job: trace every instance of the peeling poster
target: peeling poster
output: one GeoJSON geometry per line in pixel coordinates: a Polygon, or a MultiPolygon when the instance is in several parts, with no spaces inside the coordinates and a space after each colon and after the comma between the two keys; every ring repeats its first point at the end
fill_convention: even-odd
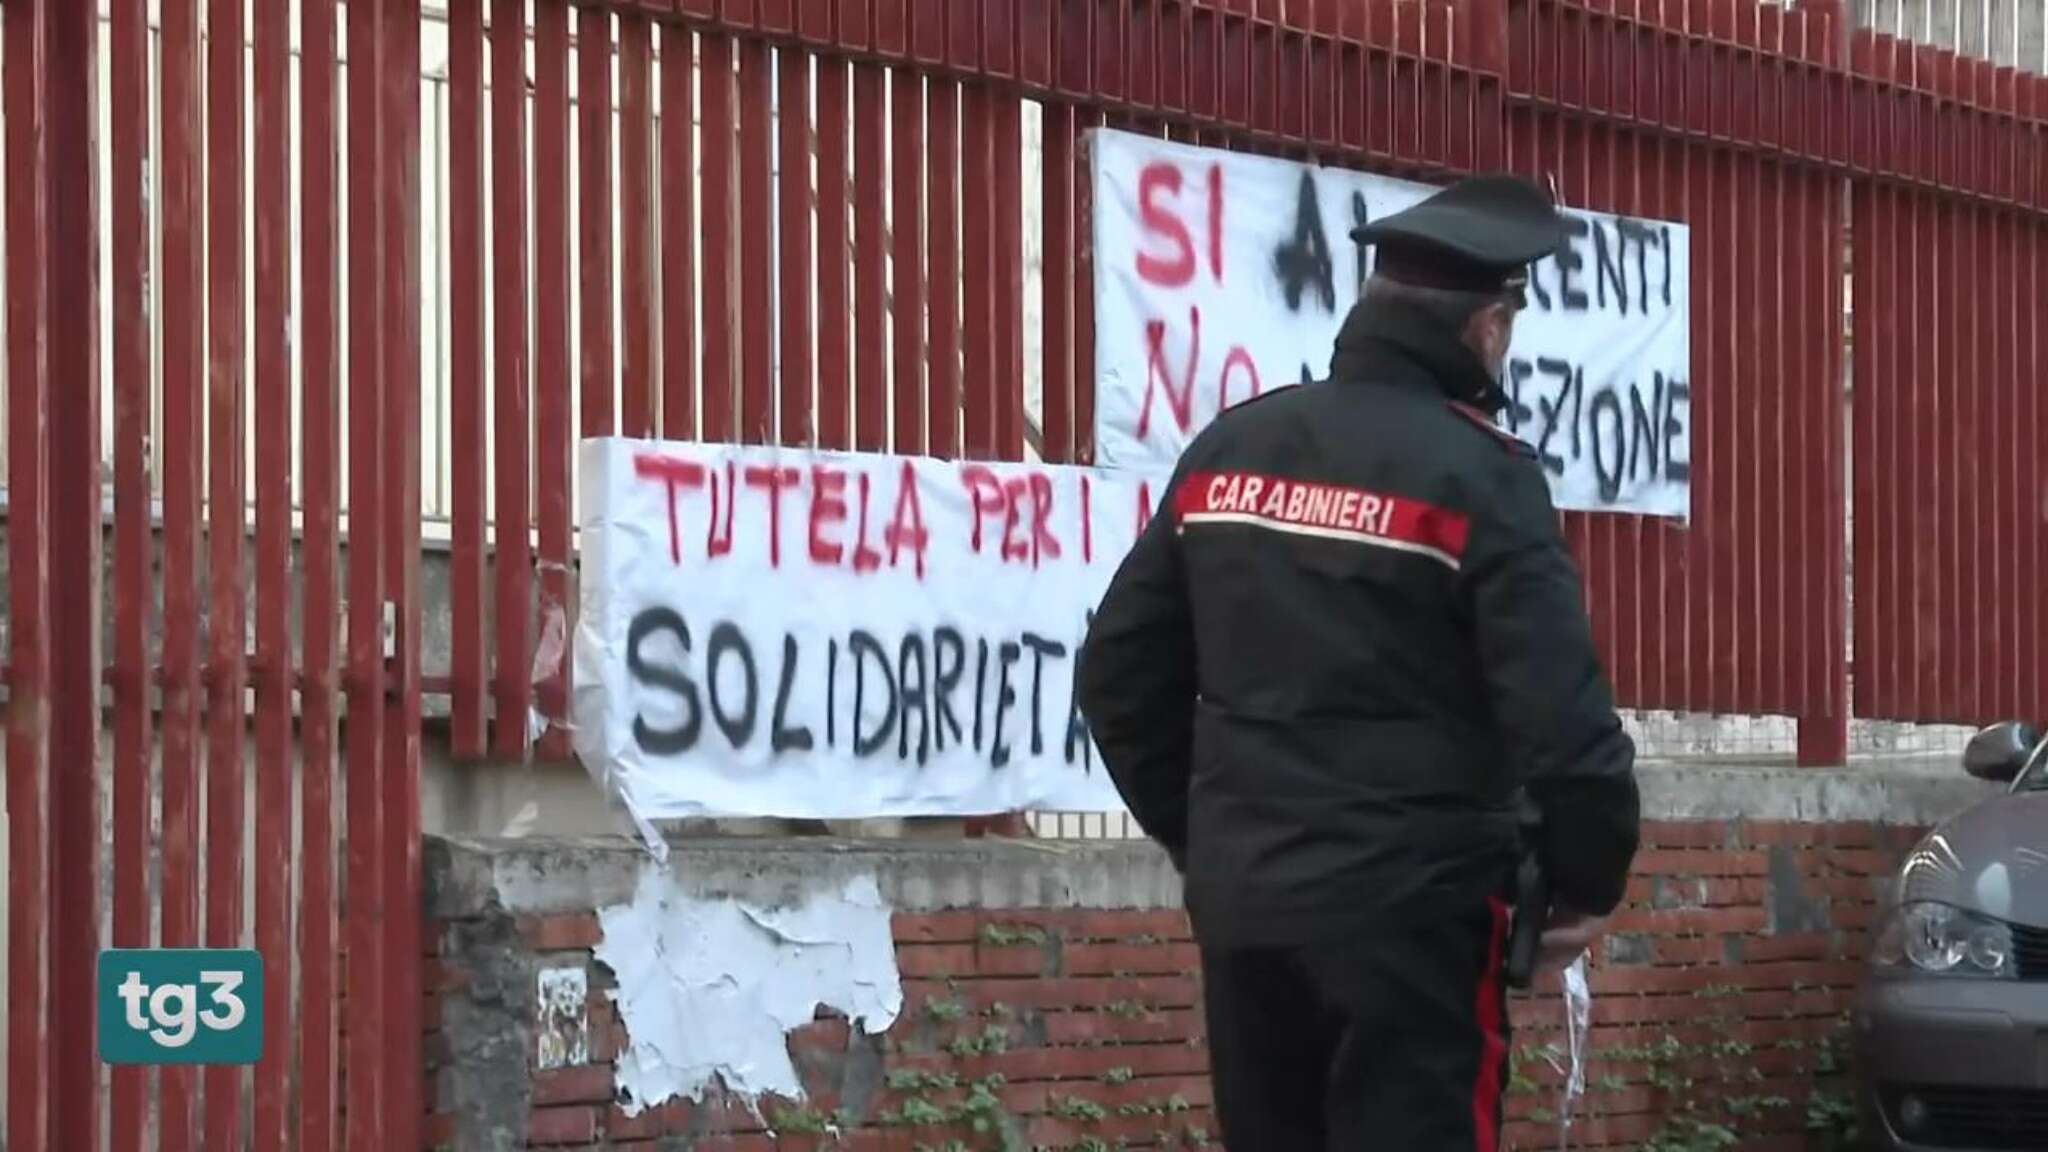
{"type": "Polygon", "coordinates": [[[599,911],[602,938],[594,955],[617,975],[612,995],[630,1041],[616,1062],[615,1082],[629,1116],[678,1097],[701,1100],[716,1077],[728,1091],[750,1099],[769,1094],[801,1101],[804,1091],[787,1049],[788,1033],[813,1021],[820,1006],[842,1012],[855,1026],[876,1034],[892,1026],[902,1007],[889,909],[872,875],[852,877],[834,889],[810,892],[795,906],[770,908],[731,898],[701,899],[685,894],[665,867],[645,868],[631,900],[599,911]]]}

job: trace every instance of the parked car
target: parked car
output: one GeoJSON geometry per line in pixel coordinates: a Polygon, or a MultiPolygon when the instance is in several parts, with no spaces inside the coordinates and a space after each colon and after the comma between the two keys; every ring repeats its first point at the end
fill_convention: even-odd
{"type": "Polygon", "coordinates": [[[1863,1132],[1871,1147],[1894,1152],[2048,1149],[2048,740],[2032,725],[2008,722],[1982,730],[1969,741],[1962,762],[1969,775],[2010,786],[1932,830],[1903,861],[1884,904],[1881,925],[1854,1015],[1863,1132]]]}

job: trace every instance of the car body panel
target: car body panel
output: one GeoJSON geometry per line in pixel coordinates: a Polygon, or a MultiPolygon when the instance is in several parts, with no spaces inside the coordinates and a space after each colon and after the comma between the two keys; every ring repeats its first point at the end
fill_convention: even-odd
{"type": "Polygon", "coordinates": [[[1942,901],[2015,924],[2048,928],[2048,792],[2018,792],[1985,800],[1940,826],[1910,853],[1900,872],[1897,894],[1902,903],[1923,900],[1942,901]]]}
{"type": "Polygon", "coordinates": [[[1942,902],[2022,929],[2028,944],[2015,943],[2015,964],[2026,978],[1928,974],[1911,968],[1872,967],[1852,1013],[1864,1134],[1869,1146],[1889,1152],[1999,1152],[2016,1148],[2048,1149],[2048,970],[2028,948],[2048,939],[2048,841],[2048,790],[2036,790],[2048,768],[2038,748],[2015,790],[1986,799],[1931,831],[1905,858],[1883,903],[1886,917],[1905,903],[1942,902]],[[1920,1134],[1901,1131],[1909,1095],[1923,1118],[1920,1134]]]}

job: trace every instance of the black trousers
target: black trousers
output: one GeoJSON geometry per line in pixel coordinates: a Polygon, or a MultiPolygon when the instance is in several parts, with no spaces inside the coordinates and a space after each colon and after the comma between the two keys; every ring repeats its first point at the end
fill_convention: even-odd
{"type": "Polygon", "coordinates": [[[1499,905],[1331,942],[1276,949],[1203,949],[1205,1004],[1218,1123],[1230,1152],[1498,1152],[1508,1058],[1508,1027],[1502,965],[1508,912],[1499,905]]]}

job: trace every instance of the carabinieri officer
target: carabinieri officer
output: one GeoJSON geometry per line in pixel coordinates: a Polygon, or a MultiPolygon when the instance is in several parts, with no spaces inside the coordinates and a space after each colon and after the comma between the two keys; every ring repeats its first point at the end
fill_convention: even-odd
{"type": "Polygon", "coordinates": [[[1377,249],[1376,268],[1338,335],[1329,380],[1274,391],[1226,411],[1188,446],[1157,513],[1112,580],[1080,655],[1080,707],[1129,810],[1184,873],[1186,902],[1201,949],[1218,1118],[1231,1152],[1496,1152],[1509,1050],[1502,963],[1521,802],[1544,817],[1536,847],[1553,893],[1546,954],[1574,956],[1621,898],[1639,835],[1634,754],[1592,642],[1580,585],[1541,466],[1528,446],[1495,427],[1506,357],[1529,266],[1565,241],[1564,219],[1539,188],[1517,178],[1470,178],[1353,234],[1377,249]]]}

